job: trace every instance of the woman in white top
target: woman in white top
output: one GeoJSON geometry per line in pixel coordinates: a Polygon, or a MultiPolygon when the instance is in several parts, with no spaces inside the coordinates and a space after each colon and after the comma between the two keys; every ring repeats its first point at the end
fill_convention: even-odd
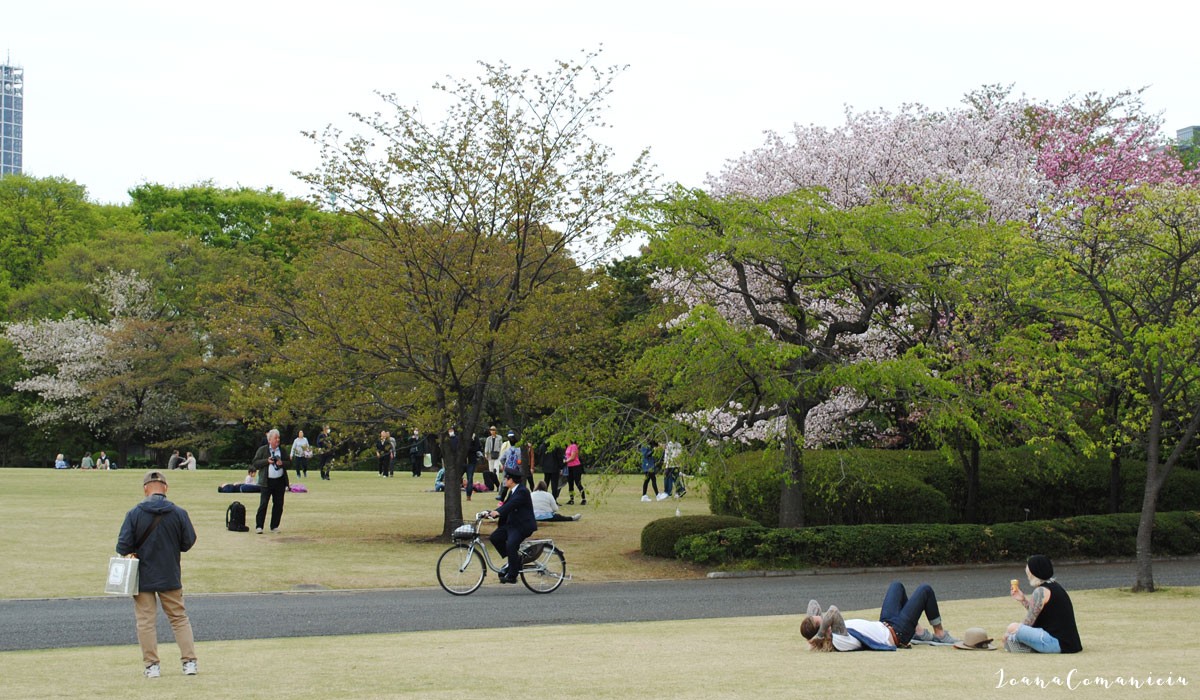
{"type": "Polygon", "coordinates": [[[535,519],[539,521],[577,521],[581,519],[581,513],[573,516],[564,516],[559,513],[559,506],[544,481],[539,481],[535,490],[531,494],[535,519]]]}

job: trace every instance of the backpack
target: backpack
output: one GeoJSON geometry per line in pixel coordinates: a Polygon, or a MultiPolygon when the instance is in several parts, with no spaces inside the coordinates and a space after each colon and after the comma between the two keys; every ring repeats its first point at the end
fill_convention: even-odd
{"type": "Polygon", "coordinates": [[[234,501],[228,506],[226,514],[226,526],[228,530],[236,532],[248,532],[249,528],[246,525],[246,510],[244,505],[237,501],[234,501]]]}

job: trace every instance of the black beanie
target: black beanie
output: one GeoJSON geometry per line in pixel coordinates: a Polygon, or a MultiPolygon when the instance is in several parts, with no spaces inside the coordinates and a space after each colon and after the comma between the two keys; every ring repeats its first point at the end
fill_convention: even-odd
{"type": "Polygon", "coordinates": [[[1029,557],[1027,561],[1027,566],[1031,574],[1035,577],[1044,581],[1053,578],[1054,574],[1054,570],[1051,560],[1044,555],[1036,554],[1029,557]]]}

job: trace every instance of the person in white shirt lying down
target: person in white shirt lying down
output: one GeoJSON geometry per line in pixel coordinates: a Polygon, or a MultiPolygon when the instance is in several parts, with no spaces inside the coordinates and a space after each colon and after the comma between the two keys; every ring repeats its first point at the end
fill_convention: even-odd
{"type": "Polygon", "coordinates": [[[889,651],[915,644],[950,646],[959,641],[944,629],[933,589],[927,584],[919,585],[910,598],[902,584],[897,581],[890,584],[884,597],[878,621],[859,619],[845,620],[836,606],[830,606],[823,614],[816,600],[809,601],[806,615],[801,625],[801,632],[813,650],[824,651],[849,651],[870,650],[889,651]],[[921,626],[919,622],[923,613],[932,630],[921,626]]]}

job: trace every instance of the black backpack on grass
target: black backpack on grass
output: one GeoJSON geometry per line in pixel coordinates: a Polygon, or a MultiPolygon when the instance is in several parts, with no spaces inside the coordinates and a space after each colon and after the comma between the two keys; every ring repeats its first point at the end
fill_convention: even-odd
{"type": "Polygon", "coordinates": [[[226,514],[226,526],[228,530],[236,532],[248,532],[249,528],[246,524],[246,510],[244,505],[237,501],[234,501],[228,506],[226,514]]]}

